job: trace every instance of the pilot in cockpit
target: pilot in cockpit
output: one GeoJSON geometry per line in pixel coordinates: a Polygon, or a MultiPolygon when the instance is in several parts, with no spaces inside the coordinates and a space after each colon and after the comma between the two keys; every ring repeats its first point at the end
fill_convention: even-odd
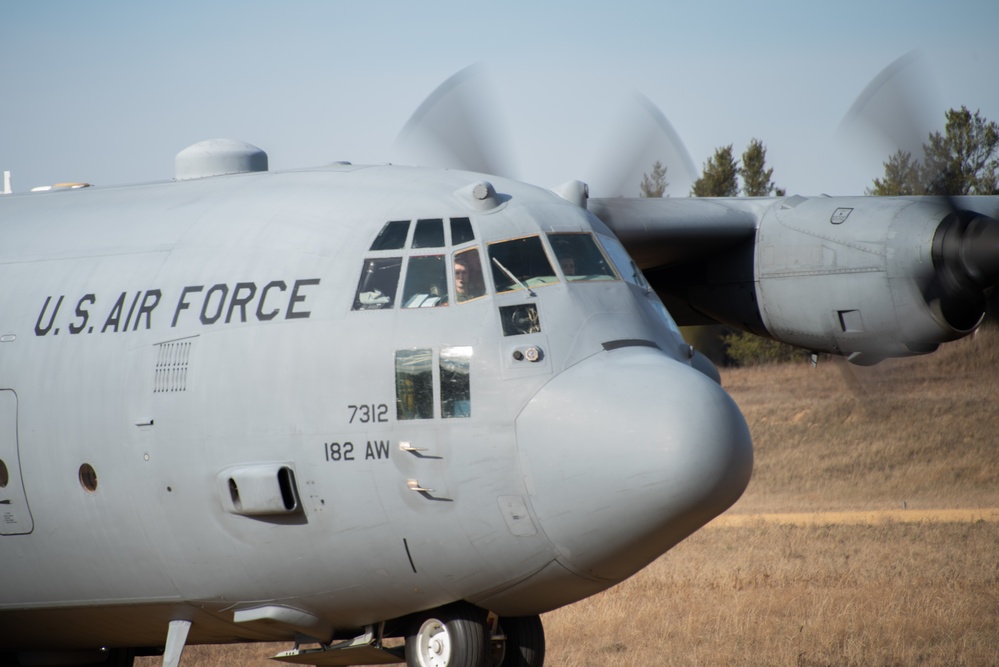
{"type": "Polygon", "coordinates": [[[420,308],[444,306],[448,304],[448,292],[446,284],[445,259],[443,255],[432,255],[410,257],[403,301],[403,308],[420,308]]]}
{"type": "Polygon", "coordinates": [[[473,248],[456,254],[454,258],[454,271],[455,287],[458,303],[477,298],[485,294],[485,287],[478,250],[473,248]]]}

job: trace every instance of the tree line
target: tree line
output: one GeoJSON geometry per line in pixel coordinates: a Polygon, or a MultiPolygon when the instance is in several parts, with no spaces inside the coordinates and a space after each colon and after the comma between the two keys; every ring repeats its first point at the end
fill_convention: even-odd
{"type": "MultiPolygon", "coordinates": [[[[739,176],[743,177],[741,190],[744,196],[752,197],[773,195],[784,196],[785,190],[775,185],[772,180],[773,168],[766,168],[766,148],[762,141],[753,138],[743,155],[741,164],[734,159],[732,144],[717,148],[713,157],[709,158],[702,169],[702,174],[695,182],[691,191],[691,196],[702,197],[731,197],[738,196],[740,192],[739,176]]],[[[666,179],[667,168],[658,159],[653,165],[652,171],[643,175],[643,180],[640,185],[641,197],[662,197],[669,183],[666,179]]]]}
{"type": "MultiPolygon", "coordinates": [[[[883,163],[884,172],[864,193],[868,195],[896,196],[917,195],[999,195],[999,125],[962,106],[945,112],[946,125],[943,133],[933,131],[922,145],[922,157],[900,149],[883,163]]],[[[734,158],[733,144],[716,148],[714,154],[705,161],[700,177],[693,184],[690,195],[696,197],[733,197],[741,195],[750,197],[785,196],[785,189],[778,187],[772,179],[773,169],[766,166],[766,148],[761,140],[753,138],[741,157],[741,163],[734,158]]],[[[649,173],[644,174],[640,189],[643,197],[663,197],[667,186],[667,167],[657,160],[649,173]]]]}

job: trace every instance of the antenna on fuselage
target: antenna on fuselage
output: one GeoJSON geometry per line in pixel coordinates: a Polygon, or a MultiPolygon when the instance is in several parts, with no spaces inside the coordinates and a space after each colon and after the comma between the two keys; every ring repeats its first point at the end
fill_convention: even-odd
{"type": "Polygon", "coordinates": [[[3,189],[1,194],[12,194],[11,183],[11,173],[8,169],[3,172],[3,189]]]}

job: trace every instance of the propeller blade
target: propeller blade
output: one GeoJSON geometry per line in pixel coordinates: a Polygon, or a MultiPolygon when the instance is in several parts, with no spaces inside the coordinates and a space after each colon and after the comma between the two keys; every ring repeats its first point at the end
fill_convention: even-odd
{"type": "Polygon", "coordinates": [[[693,161],[678,134],[661,110],[646,97],[636,92],[630,97],[600,153],[601,159],[591,171],[594,175],[587,179],[594,197],[638,197],[643,176],[652,171],[653,164],[658,160],[667,168],[666,179],[669,183],[667,193],[686,196],[697,177],[697,172],[693,161]]]}
{"type": "Polygon", "coordinates": [[[899,150],[907,152],[914,158],[922,160],[924,143],[939,120],[939,114],[931,116],[932,112],[941,106],[928,99],[932,88],[930,71],[924,57],[917,51],[912,51],[892,62],[865,87],[840,123],[837,134],[849,139],[856,139],[857,144],[869,150],[874,149],[882,160],[899,150]]]}
{"type": "Polygon", "coordinates": [[[514,173],[508,150],[507,132],[497,113],[498,105],[484,68],[478,65],[473,65],[456,73],[435,89],[413,114],[397,137],[394,148],[409,161],[425,166],[462,169],[501,176],[511,177],[514,173]]]}

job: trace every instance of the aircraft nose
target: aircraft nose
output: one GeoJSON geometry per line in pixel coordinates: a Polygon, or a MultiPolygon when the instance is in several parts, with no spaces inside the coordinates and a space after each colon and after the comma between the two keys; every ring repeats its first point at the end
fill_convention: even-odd
{"type": "Polygon", "coordinates": [[[517,444],[533,507],[544,531],[560,554],[559,562],[574,572],[591,579],[617,581],[630,576],[732,505],[744,492],[751,474],[753,458],[750,434],[740,410],[720,386],[699,372],[651,348],[629,347],[598,353],[558,375],[535,395],[517,419],[517,444]]]}

